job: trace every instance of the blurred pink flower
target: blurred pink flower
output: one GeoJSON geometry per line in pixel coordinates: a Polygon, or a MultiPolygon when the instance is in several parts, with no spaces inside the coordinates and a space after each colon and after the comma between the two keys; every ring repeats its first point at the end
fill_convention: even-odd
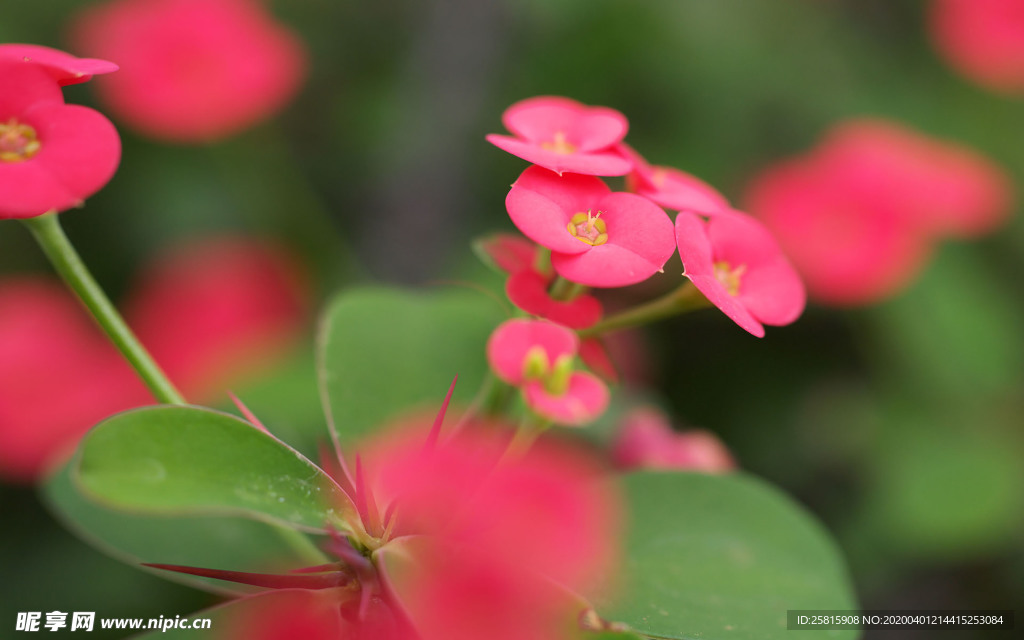
{"type": "Polygon", "coordinates": [[[10,481],[31,482],[44,470],[51,459],[63,456],[89,427],[113,413],[151,400],[145,389],[62,284],[48,278],[24,276],[0,280],[0,442],[0,477],[10,481]]]}
{"type": "Polygon", "coordinates": [[[768,168],[751,182],[747,196],[748,209],[769,226],[804,278],[811,296],[821,302],[836,305],[863,305],[887,298],[909,284],[928,260],[935,236],[971,237],[991,230],[1003,222],[1012,207],[1013,194],[1009,179],[999,167],[970,149],[935,140],[889,122],[857,119],[834,128],[817,148],[805,155],[768,168]]]}
{"type": "Polygon", "coordinates": [[[542,96],[524,100],[509,107],[503,115],[503,124],[516,137],[494,134],[488,135],[486,139],[499,148],[560,175],[566,172],[589,175],[608,176],[624,175],[630,171],[633,162],[615,146],[625,137],[629,123],[620,112],[604,107],[589,107],[570,99],[561,97],[542,96]]]}
{"type": "Polygon", "coordinates": [[[97,111],[78,105],[65,105],[63,95],[56,77],[62,74],[47,64],[38,64],[20,57],[5,54],[0,56],[0,156],[0,219],[35,217],[53,211],[61,211],[81,205],[83,201],[104,186],[112,177],[120,161],[121,147],[119,136],[111,123],[97,111]]]}
{"type": "Polygon", "coordinates": [[[629,190],[647,198],[665,208],[676,211],[689,211],[705,215],[710,215],[731,209],[727,200],[711,186],[693,175],[671,167],[651,165],[631,147],[623,143],[620,147],[624,153],[633,159],[634,169],[626,178],[629,190]]]}
{"type": "Polygon", "coordinates": [[[534,165],[527,169],[514,184],[506,199],[506,207],[513,222],[526,236],[552,251],[551,262],[556,273],[574,282],[593,287],[620,287],[641,282],[660,270],[674,252],[671,221],[662,209],[644,197],[627,193],[613,193],[599,178],[574,174],[561,176],[534,165]]]}
{"type": "Polygon", "coordinates": [[[1024,4],[1018,0],[932,0],[929,18],[932,39],[940,54],[959,71],[977,83],[990,89],[1013,94],[1024,94],[1024,4]]]}
{"type": "MultiPolygon", "coordinates": [[[[280,247],[238,238],[209,240],[176,248],[137,279],[127,305],[127,319],[187,396],[212,401],[222,397],[225,385],[270,367],[303,333],[308,308],[307,291],[292,260],[280,247]]],[[[63,286],[45,277],[0,279],[0,421],[0,477],[29,483],[42,474],[49,463],[61,460],[91,426],[114,413],[154,401],[132,371],[63,286]]]]}
{"type": "Polygon", "coordinates": [[[410,428],[390,430],[366,444],[353,463],[325,456],[325,468],[348,498],[341,512],[349,515],[347,536],[334,530],[324,548],[339,560],[278,575],[247,573],[158,564],[148,566],[279,590],[246,598],[232,605],[232,637],[284,639],[282,618],[293,611],[316,638],[333,632],[339,637],[373,640],[559,640],[579,634],[579,616],[588,606],[581,595],[609,587],[616,563],[621,520],[618,495],[598,462],[570,444],[538,439],[529,449],[510,451],[511,432],[501,425],[464,421],[449,435],[442,437],[441,428],[451,391],[428,434],[418,418],[410,428]]]}
{"type": "Polygon", "coordinates": [[[86,9],[77,16],[71,39],[84,51],[118,62],[122,72],[97,83],[97,90],[116,116],[142,133],[168,141],[191,143],[222,139],[270,118],[295,96],[307,71],[304,45],[294,33],[274,19],[259,0],[116,0],[86,9]]]}
{"type": "Polygon", "coordinates": [[[0,44],[0,60],[28,62],[42,67],[62,86],[86,82],[94,76],[118,71],[118,66],[111,62],[96,59],[78,58],[65,52],[47,47],[29,44],[0,44]]]}
{"type": "Polygon", "coordinates": [[[506,233],[496,233],[474,243],[474,248],[499,269],[509,274],[513,274],[521,270],[535,267],[538,245],[516,234],[506,233]]]}
{"type": "Polygon", "coordinates": [[[125,315],[142,342],[187,397],[209,401],[219,397],[226,383],[265,371],[293,347],[303,332],[309,312],[309,288],[305,274],[297,259],[280,245],[272,242],[240,237],[211,237],[175,246],[160,255],[139,273],[134,290],[125,303],[125,315]]]}
{"type": "Polygon", "coordinates": [[[506,640],[561,638],[575,624],[582,605],[564,592],[585,593],[606,581],[615,562],[619,512],[617,497],[593,460],[574,448],[541,439],[522,455],[507,455],[509,439],[505,430],[477,427],[463,428],[433,448],[423,448],[422,437],[402,437],[372,451],[367,468],[375,470],[377,498],[396,504],[396,533],[411,536],[403,571],[389,572],[385,561],[385,575],[413,624],[424,640],[506,640]]]}
{"type": "Polygon", "coordinates": [[[764,337],[764,325],[788,325],[800,316],[805,306],[806,298],[804,287],[797,273],[789,263],[769,231],[759,221],[739,212],[721,213],[705,221],[691,212],[680,212],[676,219],[676,236],[686,275],[708,300],[743,328],[757,337],[764,337]]]}
{"type": "Polygon", "coordinates": [[[625,469],[650,468],[702,471],[712,473],[729,471],[736,468],[735,462],[725,445],[711,432],[698,430],[683,432],[674,431],[667,417],[660,411],[650,408],[640,408],[632,411],[625,416],[612,445],[612,458],[618,468],[625,469]]]}
{"type": "Polygon", "coordinates": [[[573,331],[563,326],[542,320],[512,319],[500,325],[491,336],[487,348],[488,359],[492,369],[501,380],[521,389],[525,401],[532,410],[547,419],[559,424],[577,426],[590,422],[604,412],[609,402],[608,389],[600,380],[588,373],[574,370],[574,360],[579,348],[579,339],[573,331]]]}

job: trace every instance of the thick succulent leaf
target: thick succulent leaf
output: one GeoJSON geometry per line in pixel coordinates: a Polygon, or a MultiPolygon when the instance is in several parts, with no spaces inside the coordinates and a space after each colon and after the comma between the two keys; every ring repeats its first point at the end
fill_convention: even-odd
{"type": "MultiPolygon", "coordinates": [[[[51,477],[42,488],[44,499],[50,509],[66,526],[92,545],[127,563],[138,566],[143,562],[161,562],[247,571],[277,572],[310,564],[312,560],[312,541],[307,553],[294,546],[299,532],[290,532],[287,539],[278,527],[248,518],[215,516],[184,516],[172,517],[134,514],[102,507],[84,497],[71,483],[69,467],[65,467],[51,477]]],[[[145,569],[164,578],[220,593],[249,593],[250,588],[221,581],[145,569]]]]}
{"type": "Polygon", "coordinates": [[[343,528],[342,516],[352,511],[351,503],[322,470],[276,439],[233,416],[201,408],[162,406],[131,411],[114,416],[94,428],[82,441],[73,478],[85,494],[105,505],[144,514],[206,514],[239,515],[308,531],[323,531],[328,524],[343,528]]]}
{"type": "MultiPolygon", "coordinates": [[[[754,478],[741,474],[720,476],[691,473],[643,472],[624,477],[631,513],[624,566],[624,577],[609,604],[596,603],[602,618],[625,623],[641,635],[692,640],[769,640],[789,637],[786,626],[787,609],[855,610],[856,606],[844,565],[826,531],[805,511],[779,491],[754,478]]],[[[801,631],[801,638],[855,638],[857,632],[801,631]]]]}
{"type": "Polygon", "coordinates": [[[500,303],[481,292],[460,288],[435,289],[425,293],[383,288],[365,288],[347,291],[336,298],[330,306],[322,327],[320,348],[321,384],[326,410],[343,443],[352,441],[401,414],[418,409],[437,410],[453,378],[459,377],[453,400],[456,405],[470,402],[481,386],[487,373],[485,346],[490,333],[507,316],[500,303]]]}

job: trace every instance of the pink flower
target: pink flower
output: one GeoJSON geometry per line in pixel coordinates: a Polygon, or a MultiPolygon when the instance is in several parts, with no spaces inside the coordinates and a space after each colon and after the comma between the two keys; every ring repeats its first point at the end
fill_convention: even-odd
{"type": "Polygon", "coordinates": [[[678,211],[689,211],[705,215],[710,215],[731,209],[727,200],[711,186],[693,175],[671,167],[651,165],[632,148],[622,143],[623,152],[634,160],[634,170],[626,177],[629,190],[647,198],[659,205],[668,209],[678,211]]]}
{"type": "Polygon", "coordinates": [[[189,143],[219,140],[268,119],[293,98],[306,72],[306,58],[303,45],[294,33],[276,21],[257,0],[117,0],[83,10],[73,28],[73,39],[85,51],[117,61],[122,72],[97,84],[101,97],[124,122],[143,133],[164,140],[189,143]]]}
{"type": "Polygon", "coordinates": [[[526,403],[535,412],[545,418],[559,424],[578,426],[594,420],[607,408],[609,397],[607,388],[599,379],[585,372],[575,371],[573,363],[579,348],[579,339],[573,331],[557,324],[540,320],[513,319],[500,325],[491,336],[487,349],[488,359],[492,368],[500,379],[521,389],[526,403]]]}
{"type": "Polygon", "coordinates": [[[643,197],[627,193],[613,193],[599,178],[574,174],[561,176],[536,166],[527,169],[514,184],[506,199],[506,207],[513,222],[526,236],[552,251],[551,264],[558,274],[576,283],[597,287],[620,287],[641,282],[660,270],[674,252],[671,221],[662,209],[643,197]]]}
{"type": "Polygon", "coordinates": [[[979,84],[997,91],[1017,94],[1024,93],[1024,5],[1018,0],[933,0],[929,18],[932,39],[940,54],[959,71],[979,84]]]}
{"type": "Polygon", "coordinates": [[[32,482],[52,463],[63,458],[88,428],[112,413],[152,401],[145,389],[62,284],[46,278],[18,277],[0,281],[0,390],[0,476],[9,481],[32,482]]]}
{"type": "Polygon", "coordinates": [[[266,370],[294,347],[304,331],[309,308],[309,293],[305,275],[294,256],[277,244],[243,237],[207,238],[173,247],[147,266],[139,275],[133,292],[125,306],[126,318],[157,361],[187,397],[211,399],[221,394],[227,381],[236,381],[266,370]]]}
{"type": "Polygon", "coordinates": [[[12,58],[6,54],[0,57],[0,149],[0,219],[35,217],[53,211],[61,211],[77,206],[107,183],[113,175],[120,161],[120,139],[112,124],[97,111],[77,105],[65,105],[54,67],[12,58]]]}
{"type": "Polygon", "coordinates": [[[622,469],[634,469],[643,468],[688,470],[718,473],[735,469],[736,464],[728,450],[715,435],[707,431],[675,432],[666,416],[658,410],[647,408],[639,408],[626,415],[612,445],[612,456],[616,466],[622,469]]]}
{"type": "Polygon", "coordinates": [[[969,237],[989,231],[1001,223],[1011,209],[1013,197],[1009,179],[997,166],[967,148],[935,140],[885,121],[857,120],[834,128],[817,148],[805,155],[776,165],[756,177],[748,188],[747,201],[750,211],[769,226],[805,280],[811,295],[817,300],[832,305],[861,305],[891,296],[909,284],[926,263],[937,235],[969,237]]]}
{"type": "Polygon", "coordinates": [[[805,307],[805,291],[799,276],[786,259],[773,237],[763,225],[747,215],[737,212],[719,214],[705,222],[691,212],[680,212],[676,219],[676,236],[686,275],[708,300],[746,330],[758,337],[764,337],[764,325],[786,325],[796,320],[805,307]]]}
{"type": "Polygon", "coordinates": [[[612,176],[625,175],[632,167],[632,161],[620,152],[616,146],[624,137],[628,129],[628,122],[620,112],[604,107],[589,107],[567,98],[546,96],[527,99],[510,106],[503,115],[503,123],[515,137],[493,134],[487,135],[487,140],[501,149],[558,174],[569,172],[589,175],[612,176]]]}
{"type": "Polygon", "coordinates": [[[27,44],[1,44],[0,49],[0,61],[4,59],[31,63],[44,68],[59,85],[63,86],[86,82],[94,76],[113,72],[118,70],[118,66],[111,62],[95,59],[78,58],[65,52],[43,46],[27,44]]]}

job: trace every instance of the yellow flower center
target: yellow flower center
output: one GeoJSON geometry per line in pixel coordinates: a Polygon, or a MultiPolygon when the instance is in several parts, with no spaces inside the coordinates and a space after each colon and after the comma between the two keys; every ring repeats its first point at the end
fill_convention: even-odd
{"type": "Polygon", "coordinates": [[[544,386],[545,390],[553,395],[560,396],[567,392],[571,375],[573,371],[573,356],[566,354],[561,355],[551,364],[544,348],[538,345],[533,347],[528,351],[523,363],[523,377],[527,380],[539,380],[544,386]]]}
{"type": "Polygon", "coordinates": [[[7,123],[0,123],[0,162],[21,162],[29,159],[37,153],[41,146],[34,128],[26,124],[19,123],[15,118],[11,118],[7,123]]]}
{"type": "Polygon", "coordinates": [[[589,210],[585,213],[581,212],[574,215],[571,219],[567,226],[568,231],[579,240],[587,244],[594,246],[602,245],[608,241],[607,227],[605,220],[600,219],[601,211],[593,216],[589,210]]]}
{"type": "Polygon", "coordinates": [[[555,133],[552,141],[544,142],[541,143],[541,148],[561,154],[570,154],[576,152],[576,146],[567,141],[565,133],[561,131],[555,133]]]}
{"type": "Polygon", "coordinates": [[[741,283],[741,278],[746,270],[745,264],[733,268],[728,262],[722,261],[714,263],[714,274],[716,278],[725,288],[728,293],[733,296],[738,295],[741,283]]]}

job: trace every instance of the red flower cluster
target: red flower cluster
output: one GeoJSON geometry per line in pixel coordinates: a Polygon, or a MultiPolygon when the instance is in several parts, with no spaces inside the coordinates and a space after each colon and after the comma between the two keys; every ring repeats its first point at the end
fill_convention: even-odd
{"type": "Polygon", "coordinates": [[[999,225],[1010,211],[1013,197],[1009,179],[999,167],[968,148],[936,140],[888,121],[860,120],[841,124],[828,133],[818,147],[804,155],[769,168],[753,180],[748,190],[748,208],[773,231],[805,280],[812,296],[823,303],[844,306],[870,304],[892,295],[908,285],[925,264],[936,239],[943,236],[970,237],[984,233],[999,225]]]}
{"type": "Polygon", "coordinates": [[[108,73],[117,69],[116,65],[101,60],[81,59],[59,51],[32,45],[0,45],[0,163],[0,219],[29,218],[78,206],[110,180],[119,164],[121,149],[119,136],[111,123],[97,111],[77,105],[66,105],[61,89],[64,85],[87,81],[95,74],[108,73]]]}
{"type": "Polygon", "coordinates": [[[551,275],[540,268],[538,259],[527,257],[528,249],[519,249],[517,259],[506,248],[492,244],[484,248],[502,252],[510,276],[506,290],[514,304],[528,312],[581,330],[599,321],[601,307],[587,298],[554,299],[545,291],[555,275],[582,287],[620,287],[639,283],[660,272],[678,247],[687,275],[707,298],[754,335],[763,336],[763,324],[786,325],[801,315],[805,302],[803,286],[767,230],[752,218],[733,210],[723,196],[698,178],[670,167],[652,166],[623,141],[629,125],[622,114],[604,107],[589,107],[561,97],[537,97],[520,102],[507,109],[503,121],[514,136],[490,135],[487,139],[500,148],[535,163],[517,179],[505,200],[510,219],[528,238],[550,252],[551,275]],[[627,175],[628,192],[613,192],[598,176],[627,175]],[[675,225],[662,207],[678,212],[675,225]]]}
{"type": "Polygon", "coordinates": [[[164,140],[183,142],[204,142],[224,138],[266,119],[282,108],[296,94],[306,73],[306,53],[298,37],[274,19],[259,0],[117,0],[85,9],[76,20],[71,38],[83,50],[118,62],[122,72],[98,85],[100,96],[116,116],[140,132],[164,140]]]}
{"type": "MultiPolygon", "coordinates": [[[[289,255],[278,246],[232,237],[177,247],[145,269],[126,305],[128,320],[175,383],[190,397],[200,400],[219,397],[226,382],[265,367],[299,337],[307,314],[307,295],[302,276],[289,255]]],[[[88,428],[113,413],[152,402],[152,398],[120,356],[87,317],[69,292],[58,282],[39,277],[19,277],[0,280],[0,311],[17,308],[17,313],[0,313],[0,430],[0,478],[31,483],[51,461],[61,460],[88,428]]]]}

